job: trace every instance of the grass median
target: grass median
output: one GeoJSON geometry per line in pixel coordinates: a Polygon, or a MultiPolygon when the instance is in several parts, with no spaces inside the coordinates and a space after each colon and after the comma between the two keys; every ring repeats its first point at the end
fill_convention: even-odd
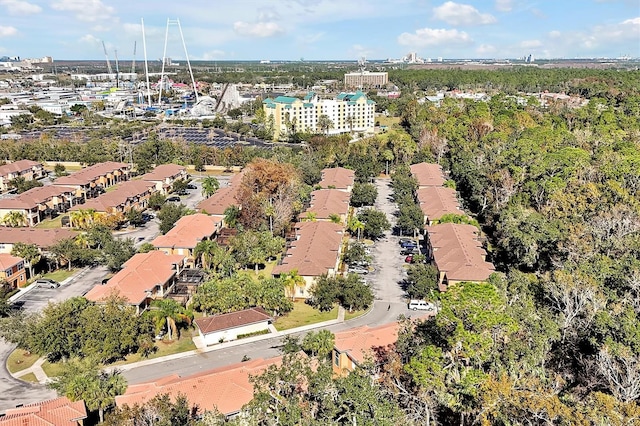
{"type": "Polygon", "coordinates": [[[292,311],[286,315],[277,318],[274,323],[275,328],[279,331],[281,331],[321,322],[338,319],[338,309],[336,305],[331,311],[322,312],[303,302],[294,302],[294,307],[292,311]]]}

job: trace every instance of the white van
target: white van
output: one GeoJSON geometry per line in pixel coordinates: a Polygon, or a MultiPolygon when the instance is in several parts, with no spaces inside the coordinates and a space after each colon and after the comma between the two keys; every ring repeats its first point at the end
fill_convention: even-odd
{"type": "Polygon", "coordinates": [[[432,303],[426,302],[428,301],[422,300],[412,299],[409,303],[408,308],[415,311],[418,310],[432,311],[436,311],[436,306],[432,303]]]}

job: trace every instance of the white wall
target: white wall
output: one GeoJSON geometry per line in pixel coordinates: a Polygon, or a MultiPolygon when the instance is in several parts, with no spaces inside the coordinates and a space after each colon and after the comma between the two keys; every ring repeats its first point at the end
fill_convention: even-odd
{"type": "Polygon", "coordinates": [[[225,342],[227,341],[236,340],[238,335],[246,334],[264,330],[268,330],[269,324],[269,320],[262,321],[263,322],[216,332],[205,335],[199,330],[199,333],[205,343],[206,346],[208,346],[220,343],[220,339],[223,338],[225,342]]]}

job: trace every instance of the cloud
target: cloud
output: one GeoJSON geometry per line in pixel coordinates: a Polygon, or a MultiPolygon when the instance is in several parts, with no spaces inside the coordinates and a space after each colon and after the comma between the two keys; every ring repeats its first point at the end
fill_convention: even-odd
{"type": "Polygon", "coordinates": [[[477,48],[476,49],[476,53],[480,55],[485,55],[492,54],[497,52],[497,48],[495,46],[487,44],[482,44],[477,48]]]}
{"type": "Polygon", "coordinates": [[[40,6],[29,3],[27,1],[17,0],[0,0],[0,5],[4,6],[10,15],[30,15],[39,13],[43,10],[40,6]]]}
{"type": "Polygon", "coordinates": [[[265,38],[276,36],[284,32],[284,30],[276,22],[261,22],[251,23],[240,21],[238,21],[233,24],[234,31],[240,35],[252,37],[265,38]]]}
{"type": "Polygon", "coordinates": [[[495,4],[495,8],[500,11],[507,12],[511,11],[513,7],[513,0],[496,0],[495,4]]]}
{"type": "Polygon", "coordinates": [[[348,50],[348,54],[350,57],[354,57],[358,59],[364,57],[364,58],[372,56],[374,52],[373,50],[359,44],[354,44],[348,50]]]}
{"type": "Polygon", "coordinates": [[[82,21],[89,22],[103,21],[106,19],[110,19],[115,12],[114,8],[106,5],[100,0],[57,0],[52,3],[52,8],[61,11],[67,11],[75,13],[76,18],[82,21]]]}
{"type": "Polygon", "coordinates": [[[519,43],[521,48],[529,49],[533,49],[541,47],[544,44],[539,40],[526,40],[519,43]]]}
{"type": "Polygon", "coordinates": [[[424,28],[416,30],[414,33],[402,33],[397,40],[399,44],[414,47],[420,47],[444,45],[449,45],[453,44],[460,45],[467,45],[473,43],[473,41],[467,33],[463,31],[459,31],[455,29],[438,29],[424,28]]]}
{"type": "Polygon", "coordinates": [[[225,51],[219,50],[213,50],[205,52],[204,52],[201,58],[199,59],[204,60],[215,60],[224,58],[226,55],[225,51]]]}
{"type": "Polygon", "coordinates": [[[451,1],[449,1],[433,9],[434,17],[451,25],[479,25],[492,24],[498,21],[492,14],[481,13],[474,7],[470,5],[456,3],[451,1]]]}
{"type": "Polygon", "coordinates": [[[93,45],[97,44],[101,44],[101,40],[94,36],[90,34],[86,34],[79,39],[79,43],[80,42],[84,44],[89,44],[93,45]]]}
{"type": "Polygon", "coordinates": [[[0,26],[0,37],[7,37],[17,35],[18,31],[15,27],[9,26],[0,26]]]}

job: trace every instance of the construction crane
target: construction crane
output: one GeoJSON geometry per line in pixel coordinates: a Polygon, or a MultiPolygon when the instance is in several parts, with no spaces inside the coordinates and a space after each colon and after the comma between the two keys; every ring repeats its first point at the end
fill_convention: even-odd
{"type": "Polygon", "coordinates": [[[136,51],[137,43],[135,40],[134,42],[133,57],[132,64],[131,73],[134,74],[136,73],[135,69],[136,63],[136,51]]]}
{"type": "Polygon", "coordinates": [[[116,75],[116,88],[120,87],[119,86],[119,67],[118,60],[117,49],[114,50],[115,56],[116,75]]]}
{"type": "Polygon", "coordinates": [[[109,74],[113,74],[113,73],[109,59],[109,58],[106,47],[104,41],[102,41],[102,44],[105,56],[109,74]]]}

